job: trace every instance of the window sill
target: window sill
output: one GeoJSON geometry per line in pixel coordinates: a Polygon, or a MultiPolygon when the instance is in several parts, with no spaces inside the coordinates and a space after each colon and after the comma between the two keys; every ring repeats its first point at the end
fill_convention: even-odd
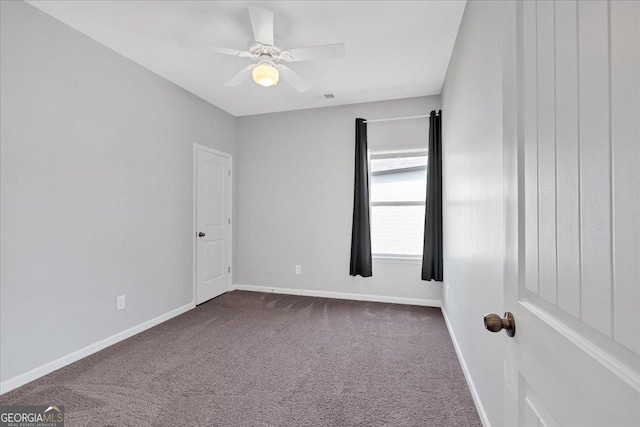
{"type": "Polygon", "coordinates": [[[378,263],[403,264],[418,264],[418,265],[422,263],[422,257],[406,255],[373,255],[372,258],[373,262],[378,263]]]}

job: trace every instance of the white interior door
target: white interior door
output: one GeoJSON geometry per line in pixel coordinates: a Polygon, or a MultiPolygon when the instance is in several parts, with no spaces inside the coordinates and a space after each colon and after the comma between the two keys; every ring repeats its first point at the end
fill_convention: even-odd
{"type": "Polygon", "coordinates": [[[513,47],[508,36],[505,40],[505,177],[507,232],[505,274],[505,311],[514,312],[517,333],[508,342],[505,360],[506,424],[525,426],[640,426],[640,65],[640,1],[517,1],[512,10],[513,47]]]}
{"type": "Polygon", "coordinates": [[[196,222],[196,303],[199,304],[228,291],[231,285],[231,156],[202,146],[196,146],[195,150],[196,174],[196,222]]]}

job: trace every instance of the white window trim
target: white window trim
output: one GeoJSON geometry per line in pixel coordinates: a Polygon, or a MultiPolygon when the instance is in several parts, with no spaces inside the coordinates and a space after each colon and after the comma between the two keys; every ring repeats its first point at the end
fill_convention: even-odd
{"type": "Polygon", "coordinates": [[[372,206],[425,206],[426,202],[424,201],[382,201],[378,202],[370,202],[371,207],[372,206]]]}
{"type": "Polygon", "coordinates": [[[372,254],[372,258],[373,262],[379,263],[396,264],[405,264],[418,265],[422,263],[422,256],[416,255],[406,255],[384,254],[372,254]]]}
{"type": "Polygon", "coordinates": [[[395,158],[410,157],[421,156],[423,155],[428,157],[428,152],[426,148],[413,148],[415,149],[397,150],[369,150],[369,155],[370,159],[395,158]]]}

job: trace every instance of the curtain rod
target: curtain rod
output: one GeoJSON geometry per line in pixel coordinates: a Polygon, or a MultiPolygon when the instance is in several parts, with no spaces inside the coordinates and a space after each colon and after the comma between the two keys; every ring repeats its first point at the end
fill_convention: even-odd
{"type": "Polygon", "coordinates": [[[390,121],[405,120],[409,119],[426,118],[430,117],[430,115],[420,115],[416,116],[401,117],[393,118],[382,119],[372,120],[367,120],[363,122],[365,123],[370,123],[383,122],[390,121]]]}

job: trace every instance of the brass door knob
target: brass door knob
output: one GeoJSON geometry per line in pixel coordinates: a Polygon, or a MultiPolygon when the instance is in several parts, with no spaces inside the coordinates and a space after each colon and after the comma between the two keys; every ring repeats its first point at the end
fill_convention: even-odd
{"type": "Polygon", "coordinates": [[[511,312],[506,312],[503,319],[498,315],[493,313],[485,315],[484,320],[484,325],[486,329],[492,332],[498,332],[504,329],[509,337],[513,337],[515,334],[516,328],[514,316],[511,312]]]}
{"type": "Polygon", "coordinates": [[[206,234],[203,232],[199,232],[198,235],[200,237],[205,237],[206,234]]]}

